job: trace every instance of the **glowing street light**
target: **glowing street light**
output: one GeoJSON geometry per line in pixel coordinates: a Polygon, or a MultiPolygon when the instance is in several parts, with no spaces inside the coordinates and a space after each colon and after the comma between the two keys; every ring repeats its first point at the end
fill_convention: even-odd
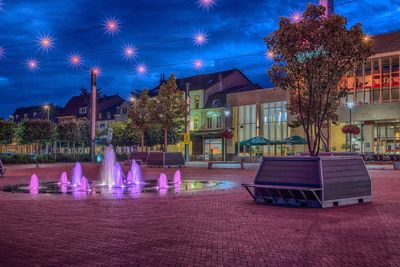
{"type": "Polygon", "coordinates": [[[96,78],[97,77],[101,76],[102,72],[101,68],[98,66],[92,66],[90,69],[90,74],[95,74],[96,78]]]}
{"type": "Polygon", "coordinates": [[[25,66],[28,71],[33,72],[37,71],[39,68],[39,63],[37,59],[33,57],[28,58],[25,62],[25,66]]]}
{"type": "Polygon", "coordinates": [[[205,32],[201,31],[197,31],[193,36],[193,42],[195,46],[203,46],[207,43],[208,39],[208,35],[205,32]]]}
{"type": "Polygon", "coordinates": [[[41,35],[36,39],[38,40],[38,44],[41,50],[47,52],[53,48],[54,48],[54,38],[49,35],[41,35]]]}
{"type": "Polygon", "coordinates": [[[136,47],[133,46],[133,45],[127,44],[129,45],[125,45],[122,49],[124,59],[129,60],[130,60],[135,57],[137,56],[137,51],[136,47]]]}
{"type": "Polygon", "coordinates": [[[71,55],[70,53],[69,60],[69,65],[72,67],[76,68],[80,66],[81,64],[82,66],[82,56],[81,58],[80,54],[76,53],[72,53],[71,55]]]}
{"type": "Polygon", "coordinates": [[[292,23],[297,23],[301,21],[302,19],[302,14],[298,11],[296,11],[291,14],[291,19],[292,23]]]}
{"type": "Polygon", "coordinates": [[[202,69],[204,65],[202,60],[198,59],[199,60],[195,60],[193,63],[194,67],[196,70],[200,70],[202,69]]]}
{"type": "Polygon", "coordinates": [[[216,0],[198,0],[198,6],[206,10],[208,10],[216,5],[216,0]]]}
{"type": "Polygon", "coordinates": [[[272,51],[268,51],[265,53],[265,57],[268,59],[273,59],[274,57],[274,53],[272,51]]]}
{"type": "Polygon", "coordinates": [[[136,73],[140,75],[142,75],[146,74],[147,70],[148,70],[146,64],[142,63],[141,63],[137,65],[136,66],[136,73]]]}
{"type": "Polygon", "coordinates": [[[119,20],[114,17],[110,17],[105,20],[103,24],[105,32],[110,35],[114,35],[118,33],[120,30],[120,24],[119,20]]]}

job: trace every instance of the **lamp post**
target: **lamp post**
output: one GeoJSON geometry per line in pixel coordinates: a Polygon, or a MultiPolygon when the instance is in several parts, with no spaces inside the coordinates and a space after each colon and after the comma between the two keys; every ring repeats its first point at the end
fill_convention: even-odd
{"type": "MultiPolygon", "coordinates": [[[[352,123],[352,110],[354,107],[354,102],[350,101],[351,102],[347,102],[347,106],[349,110],[349,124],[351,127],[352,123]]],[[[350,152],[352,152],[352,133],[350,133],[350,152]]]]}
{"type": "Polygon", "coordinates": [[[44,105],[43,107],[47,112],[47,119],[49,122],[49,118],[50,106],[48,104],[44,105]]]}
{"type": "MultiPolygon", "coordinates": [[[[185,84],[185,133],[188,137],[189,134],[190,126],[190,97],[189,93],[190,89],[190,84],[191,83],[187,82],[185,84]]],[[[189,144],[187,143],[186,142],[184,146],[185,150],[185,162],[189,162],[190,161],[189,152],[189,144]]]]}
{"type": "Polygon", "coordinates": [[[91,103],[90,101],[91,107],[91,118],[90,123],[91,121],[90,140],[90,152],[91,162],[95,162],[96,158],[95,157],[95,144],[96,124],[97,104],[97,96],[96,83],[97,71],[92,69],[91,74],[91,103]]]}
{"type": "MultiPolygon", "coordinates": [[[[231,114],[231,113],[229,109],[225,109],[227,110],[224,110],[225,120],[225,129],[228,130],[228,118],[231,114]]],[[[224,161],[227,161],[227,138],[224,138],[224,161]]]]}

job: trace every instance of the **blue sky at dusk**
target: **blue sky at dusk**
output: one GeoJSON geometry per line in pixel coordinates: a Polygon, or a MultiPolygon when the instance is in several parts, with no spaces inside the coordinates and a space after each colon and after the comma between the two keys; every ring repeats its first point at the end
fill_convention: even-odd
{"type": "MultiPolygon", "coordinates": [[[[0,62],[0,116],[8,117],[17,107],[40,104],[48,102],[63,106],[70,97],[78,94],[81,87],[89,88],[90,81],[88,67],[92,65],[99,65],[102,69],[102,75],[98,80],[98,85],[106,95],[118,94],[126,98],[133,89],[153,88],[157,85],[161,74],[168,75],[174,73],[180,77],[235,68],[241,69],[249,78],[263,86],[271,86],[266,72],[271,63],[264,58],[265,45],[262,38],[275,30],[280,16],[290,16],[293,12],[303,10],[308,2],[317,3],[317,1],[287,0],[216,0],[216,5],[208,10],[201,9],[195,0],[64,0],[0,0],[0,46],[5,48],[4,58],[0,62]],[[121,31],[113,36],[105,33],[102,24],[106,17],[116,17],[121,24],[121,31]],[[54,49],[47,52],[39,50],[36,39],[41,34],[48,34],[54,37],[54,49]],[[138,48],[138,57],[130,62],[123,59],[122,52],[123,44],[132,44],[138,48]],[[72,52],[79,52],[83,59],[84,65],[77,69],[68,67],[68,55],[72,52]],[[192,37],[195,31],[204,31],[208,36],[208,42],[199,48],[193,45],[192,37]],[[25,62],[28,57],[37,57],[40,69],[33,73],[25,70],[25,62]],[[138,75],[135,70],[137,63],[145,63],[148,67],[148,72],[144,75],[138,75]],[[193,62],[197,59],[201,59],[204,65],[201,71],[194,69],[193,62]]],[[[335,12],[347,16],[350,26],[360,21],[370,35],[399,30],[400,0],[336,0],[335,12]]]]}

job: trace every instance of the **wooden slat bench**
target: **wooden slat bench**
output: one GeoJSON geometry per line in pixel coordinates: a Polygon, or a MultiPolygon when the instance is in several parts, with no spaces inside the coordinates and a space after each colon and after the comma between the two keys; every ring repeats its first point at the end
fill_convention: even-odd
{"type": "Polygon", "coordinates": [[[212,166],[215,165],[229,165],[227,164],[231,165],[234,164],[238,165],[238,164],[240,165],[240,169],[244,169],[244,161],[224,162],[226,161],[208,161],[208,169],[212,169],[212,166]]]}

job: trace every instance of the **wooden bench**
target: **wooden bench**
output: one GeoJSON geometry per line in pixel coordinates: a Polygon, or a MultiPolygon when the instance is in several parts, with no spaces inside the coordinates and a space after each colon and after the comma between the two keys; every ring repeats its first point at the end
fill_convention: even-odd
{"type": "Polygon", "coordinates": [[[5,173],[7,169],[5,168],[1,160],[0,161],[0,176],[4,176],[5,173]]]}
{"type": "Polygon", "coordinates": [[[212,169],[212,165],[216,165],[214,164],[221,165],[225,165],[238,164],[240,165],[240,169],[244,170],[244,162],[243,160],[241,161],[226,162],[224,161],[208,161],[208,169],[212,169]]]}

